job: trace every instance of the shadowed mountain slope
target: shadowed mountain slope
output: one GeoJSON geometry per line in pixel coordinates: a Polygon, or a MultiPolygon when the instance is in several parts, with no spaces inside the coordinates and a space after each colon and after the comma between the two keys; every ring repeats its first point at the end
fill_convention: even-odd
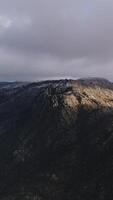
{"type": "Polygon", "coordinates": [[[5,200],[35,200],[108,200],[113,199],[113,84],[106,80],[97,78],[92,79],[72,80],[45,81],[41,82],[21,84],[9,87],[0,86],[0,199],[5,200]]]}

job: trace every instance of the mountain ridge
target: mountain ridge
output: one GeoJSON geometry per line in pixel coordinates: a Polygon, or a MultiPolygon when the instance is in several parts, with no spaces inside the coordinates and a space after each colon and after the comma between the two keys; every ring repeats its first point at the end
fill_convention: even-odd
{"type": "Polygon", "coordinates": [[[86,199],[101,200],[112,199],[113,195],[112,187],[113,175],[112,167],[113,165],[113,133],[113,84],[108,81],[100,79],[86,80],[69,80],[64,80],[47,81],[31,83],[12,88],[10,87],[0,89],[0,173],[0,196],[2,200],[16,199],[27,200],[25,199],[58,200],[82,200],[86,199]]]}

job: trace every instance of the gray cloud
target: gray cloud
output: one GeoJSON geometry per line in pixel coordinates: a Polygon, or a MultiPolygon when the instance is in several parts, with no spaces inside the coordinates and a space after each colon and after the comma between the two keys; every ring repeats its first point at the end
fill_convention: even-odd
{"type": "Polygon", "coordinates": [[[69,77],[98,76],[104,77],[113,80],[113,27],[112,23],[113,19],[113,0],[56,0],[10,0],[10,5],[8,0],[0,0],[0,80],[35,80],[44,78],[63,77],[69,77]]]}

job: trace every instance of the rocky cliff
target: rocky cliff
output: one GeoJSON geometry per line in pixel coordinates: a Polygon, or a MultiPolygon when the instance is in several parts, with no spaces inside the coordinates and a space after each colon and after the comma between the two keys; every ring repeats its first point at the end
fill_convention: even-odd
{"type": "Polygon", "coordinates": [[[106,80],[97,78],[91,79],[69,80],[47,81],[32,83],[16,83],[12,85],[8,83],[0,83],[0,199],[5,200],[76,200],[108,200],[113,199],[113,84],[106,80]]]}

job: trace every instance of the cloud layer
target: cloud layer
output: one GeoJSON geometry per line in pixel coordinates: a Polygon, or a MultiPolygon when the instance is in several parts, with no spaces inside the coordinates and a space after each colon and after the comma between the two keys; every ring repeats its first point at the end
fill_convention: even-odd
{"type": "Polygon", "coordinates": [[[113,27],[112,23],[113,19],[113,0],[46,0],[10,0],[10,5],[8,0],[0,0],[0,80],[34,80],[58,77],[72,77],[76,78],[80,77],[99,76],[113,80],[113,27]]]}

